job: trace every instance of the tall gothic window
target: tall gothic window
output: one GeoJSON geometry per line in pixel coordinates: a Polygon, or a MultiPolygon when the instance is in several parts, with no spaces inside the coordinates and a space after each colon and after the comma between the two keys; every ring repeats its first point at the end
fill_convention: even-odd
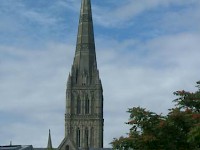
{"type": "Polygon", "coordinates": [[[80,130],[81,129],[77,128],[76,135],[76,142],[78,147],[80,147],[80,136],[81,138],[80,134],[80,130]]]}
{"type": "Polygon", "coordinates": [[[77,100],[77,114],[80,114],[81,112],[81,101],[79,97],[77,100]]]}
{"type": "Polygon", "coordinates": [[[94,128],[92,126],[90,134],[90,147],[93,147],[94,145],[94,128]]]}
{"type": "Polygon", "coordinates": [[[89,136],[89,132],[87,127],[85,130],[85,134],[86,146],[87,148],[89,145],[89,140],[88,142],[89,136]]]}
{"type": "Polygon", "coordinates": [[[90,108],[89,110],[90,106],[89,99],[87,98],[85,102],[85,114],[89,114],[90,108]]]}

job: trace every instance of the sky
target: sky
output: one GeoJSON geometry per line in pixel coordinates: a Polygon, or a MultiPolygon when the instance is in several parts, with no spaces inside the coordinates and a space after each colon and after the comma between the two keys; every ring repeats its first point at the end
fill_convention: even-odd
{"type": "MultiPolygon", "coordinates": [[[[110,143],[115,137],[125,136],[129,131],[129,126],[124,123],[129,120],[129,115],[126,111],[130,108],[140,106],[157,113],[167,114],[169,108],[174,107],[173,101],[176,97],[172,93],[178,90],[194,91],[198,89],[195,86],[200,77],[200,0],[194,0],[92,0],[92,4],[94,28],[96,46],[97,62],[103,86],[104,94],[104,147],[111,147],[110,143]]],[[[54,147],[58,147],[64,137],[64,123],[66,84],[68,75],[70,71],[75,51],[76,39],[78,27],[78,23],[81,0],[0,0],[0,110],[0,145],[7,145],[10,143],[23,145],[30,144],[36,147],[46,147],[48,138],[48,130],[51,129],[52,141],[54,147]]]]}

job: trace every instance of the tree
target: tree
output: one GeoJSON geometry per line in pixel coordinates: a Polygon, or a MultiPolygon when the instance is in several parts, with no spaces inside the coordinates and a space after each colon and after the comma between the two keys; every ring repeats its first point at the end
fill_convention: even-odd
{"type": "Polygon", "coordinates": [[[173,92],[178,98],[174,100],[175,104],[175,107],[170,109],[167,115],[157,114],[140,107],[134,107],[129,109],[128,112],[130,115],[129,121],[127,122],[131,127],[127,137],[115,138],[111,143],[114,149],[127,149],[131,148],[135,150],[192,150],[196,150],[200,149],[200,82],[197,82],[198,89],[195,93],[189,92],[183,91],[185,90],[173,92]]]}

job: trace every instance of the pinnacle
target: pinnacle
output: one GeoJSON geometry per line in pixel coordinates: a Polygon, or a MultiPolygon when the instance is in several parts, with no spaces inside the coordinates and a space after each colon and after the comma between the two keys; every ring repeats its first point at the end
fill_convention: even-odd
{"type": "Polygon", "coordinates": [[[50,128],[49,130],[49,134],[48,139],[47,149],[49,150],[53,150],[51,138],[50,128]]]}

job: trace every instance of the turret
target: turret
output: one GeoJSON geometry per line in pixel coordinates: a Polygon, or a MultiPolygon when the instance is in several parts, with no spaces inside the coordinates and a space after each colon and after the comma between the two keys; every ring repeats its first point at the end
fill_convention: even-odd
{"type": "Polygon", "coordinates": [[[70,88],[72,83],[70,72],[68,77],[67,84],[67,88],[70,88]]]}
{"type": "Polygon", "coordinates": [[[49,134],[48,139],[47,150],[53,150],[51,138],[50,128],[49,130],[49,134]]]}

